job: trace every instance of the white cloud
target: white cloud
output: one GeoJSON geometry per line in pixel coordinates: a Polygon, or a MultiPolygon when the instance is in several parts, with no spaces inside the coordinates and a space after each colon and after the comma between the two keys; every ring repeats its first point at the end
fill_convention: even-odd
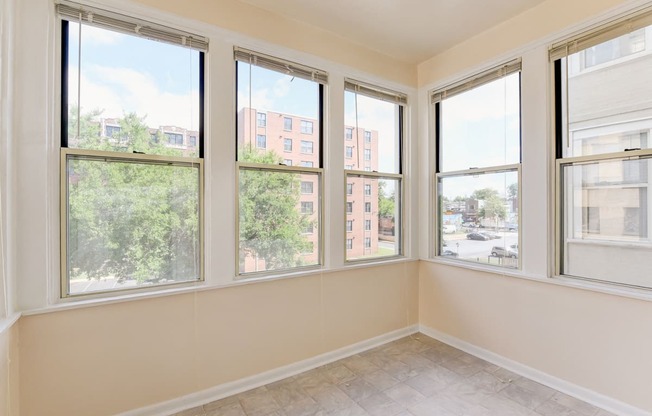
{"type": "MultiPolygon", "coordinates": [[[[123,41],[126,37],[126,35],[116,32],[110,30],[102,29],[85,24],[82,27],[82,37],[84,46],[94,46],[115,45],[123,41]]],[[[71,33],[76,36],[79,26],[77,23],[71,22],[70,27],[71,33]]]]}

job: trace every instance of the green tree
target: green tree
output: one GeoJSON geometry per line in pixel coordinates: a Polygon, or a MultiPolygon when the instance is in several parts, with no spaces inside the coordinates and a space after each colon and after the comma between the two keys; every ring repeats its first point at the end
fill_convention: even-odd
{"type": "MultiPolygon", "coordinates": [[[[173,165],[74,157],[68,163],[68,256],[70,277],[134,279],[141,283],[148,281],[195,279],[199,274],[199,197],[197,169],[173,165]]],[[[165,148],[162,144],[153,142],[144,119],[127,113],[120,122],[119,137],[108,139],[100,136],[99,124],[93,120],[102,112],[94,111],[80,116],[79,134],[74,136],[74,147],[108,151],[142,152],[148,154],[181,155],[179,151],[165,148]]],[[[77,118],[71,115],[69,131],[76,131],[77,118]]]]}
{"type": "Polygon", "coordinates": [[[509,199],[512,200],[516,199],[518,194],[518,183],[513,183],[509,185],[507,189],[507,194],[509,199]]]}
{"type": "MultiPolygon", "coordinates": [[[[240,263],[244,262],[246,256],[265,260],[265,266],[268,270],[294,267],[304,263],[300,253],[310,249],[310,244],[303,234],[304,230],[312,224],[309,214],[303,214],[299,211],[301,178],[299,174],[242,169],[240,173],[239,184],[239,226],[240,230],[239,241],[240,263]]],[[[282,162],[282,158],[273,151],[261,152],[250,146],[246,146],[241,150],[240,158],[243,162],[277,165],[282,162]]]]}
{"type": "Polygon", "coordinates": [[[380,179],[378,182],[379,215],[381,217],[395,217],[395,197],[394,193],[388,196],[387,197],[385,189],[386,183],[380,179]]]}
{"type": "Polygon", "coordinates": [[[471,196],[472,199],[481,200],[487,200],[493,197],[498,197],[498,191],[492,188],[483,188],[474,191],[471,196]]]}
{"type": "Polygon", "coordinates": [[[496,195],[492,195],[485,199],[484,198],[484,203],[478,214],[482,218],[489,219],[493,219],[497,225],[499,220],[505,218],[507,213],[504,203],[503,199],[496,195]]]}

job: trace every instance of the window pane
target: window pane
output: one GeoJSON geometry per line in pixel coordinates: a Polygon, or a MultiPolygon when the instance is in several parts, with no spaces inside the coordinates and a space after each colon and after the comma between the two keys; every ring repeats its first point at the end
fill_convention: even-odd
{"type": "Polygon", "coordinates": [[[515,73],[444,100],[440,104],[441,135],[440,140],[440,171],[443,172],[520,163],[520,73],[515,73]]]}
{"type": "Polygon", "coordinates": [[[115,32],[83,24],[73,22],[69,22],[68,67],[68,124],[67,129],[68,147],[73,148],[153,154],[198,157],[199,150],[190,138],[199,136],[199,52],[191,49],[115,32]],[[81,63],[79,52],[81,41],[81,63]]]}
{"type": "Polygon", "coordinates": [[[440,198],[439,202],[440,238],[439,255],[452,257],[470,261],[513,268],[518,268],[518,245],[519,241],[518,230],[518,171],[491,173],[439,178],[440,198]]]}
{"type": "Polygon", "coordinates": [[[237,61],[237,102],[238,106],[237,127],[238,161],[272,164],[280,163],[279,154],[287,158],[289,153],[319,167],[320,153],[319,120],[319,83],[311,81],[237,61]],[[300,126],[301,138],[301,146],[293,146],[287,132],[292,130],[294,126],[300,126]],[[257,135],[265,135],[267,140],[264,153],[252,154],[251,149],[257,146],[257,135]],[[260,120],[264,118],[266,125],[260,126],[260,120]],[[310,144],[310,148],[304,146],[303,140],[310,144]]]}
{"type": "Polygon", "coordinates": [[[352,160],[354,170],[362,170],[365,165],[369,166],[370,170],[388,173],[400,173],[399,105],[347,91],[345,91],[345,110],[346,138],[349,139],[349,131],[353,142],[347,142],[345,149],[345,157],[352,160]]]}
{"type": "Polygon", "coordinates": [[[652,89],[643,74],[648,74],[652,68],[652,56],[649,52],[652,46],[645,38],[652,35],[652,25],[568,56],[561,64],[562,69],[568,65],[567,84],[562,86],[562,91],[568,90],[568,139],[563,139],[563,157],[594,155],[622,151],[628,149],[644,149],[652,147],[649,142],[650,129],[652,129],[652,89]]]}
{"type": "Polygon", "coordinates": [[[652,266],[652,247],[648,232],[648,222],[651,217],[648,188],[651,158],[635,160],[617,159],[573,165],[564,165],[561,172],[564,187],[563,198],[563,214],[562,273],[575,276],[652,288],[652,278],[649,271],[652,266]]]}
{"type": "Polygon", "coordinates": [[[110,161],[69,155],[67,161],[67,229],[68,295],[197,280],[200,279],[199,195],[199,165],[189,166],[150,164],[144,162],[110,161]]]}
{"type": "Polygon", "coordinates": [[[295,267],[319,264],[319,237],[321,228],[319,224],[320,213],[319,208],[319,174],[311,174],[242,169],[239,172],[239,270],[241,274],[264,271],[289,269],[295,267]],[[308,229],[318,230],[311,234],[305,234],[308,229]],[[309,190],[313,193],[304,192],[309,190]]]}
{"type": "Polygon", "coordinates": [[[351,225],[351,232],[347,232],[347,238],[352,240],[351,250],[347,250],[346,256],[347,260],[398,255],[401,254],[400,241],[400,179],[383,179],[348,176],[347,181],[353,184],[352,189],[352,194],[347,195],[347,231],[349,231],[349,221],[351,225]],[[364,191],[367,185],[370,190],[368,194],[364,191]]]}

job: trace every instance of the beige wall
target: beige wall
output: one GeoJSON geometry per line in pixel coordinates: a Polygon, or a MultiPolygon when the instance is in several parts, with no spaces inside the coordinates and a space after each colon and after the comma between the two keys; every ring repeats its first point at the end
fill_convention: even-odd
{"type": "Polygon", "coordinates": [[[172,0],[136,0],[141,3],[177,15],[198,20],[259,39],[311,54],[373,74],[389,80],[411,86],[417,86],[417,73],[414,65],[403,62],[353,43],[345,38],[299,21],[292,20],[236,0],[211,1],[207,0],[189,0],[181,2],[172,0]]]}
{"type": "Polygon", "coordinates": [[[554,33],[569,29],[591,17],[597,16],[629,2],[621,0],[548,0],[478,35],[468,39],[452,48],[418,65],[418,85],[422,87],[444,80],[470,68],[491,61],[504,54],[534,42],[542,40],[554,33]]]}
{"type": "Polygon", "coordinates": [[[421,262],[419,287],[420,323],[548,374],[652,412],[652,361],[649,356],[652,349],[652,303],[638,300],[539,282],[425,262],[421,262]]]}
{"type": "Polygon", "coordinates": [[[19,330],[19,326],[16,322],[13,326],[0,332],[0,416],[19,416],[19,354],[18,350],[19,330]]]}
{"type": "Polygon", "coordinates": [[[250,284],[179,295],[21,317],[21,415],[106,415],[150,405],[286,365],[418,323],[418,262],[409,262],[250,284]]]}

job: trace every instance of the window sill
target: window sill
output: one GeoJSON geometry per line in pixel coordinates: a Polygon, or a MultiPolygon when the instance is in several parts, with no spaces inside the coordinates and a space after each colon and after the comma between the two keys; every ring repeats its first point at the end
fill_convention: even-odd
{"type": "Polygon", "coordinates": [[[420,259],[420,261],[488,273],[500,276],[522,279],[545,284],[549,284],[587,291],[639,300],[652,302],[652,290],[639,289],[619,286],[563,276],[556,275],[551,277],[543,275],[536,275],[513,269],[503,269],[494,267],[463,263],[463,262],[439,258],[430,258],[428,259],[420,259]]]}
{"type": "Polygon", "coordinates": [[[121,293],[114,296],[107,296],[89,299],[61,300],[46,307],[22,311],[19,316],[30,316],[67,310],[78,309],[148,299],[229,288],[238,286],[311,276],[317,276],[361,268],[369,268],[402,263],[415,262],[419,259],[407,258],[402,256],[385,259],[371,259],[353,263],[347,263],[337,268],[312,268],[302,271],[279,274],[274,274],[234,279],[232,281],[212,284],[204,282],[198,282],[190,286],[178,287],[134,293],[121,293]]]}

